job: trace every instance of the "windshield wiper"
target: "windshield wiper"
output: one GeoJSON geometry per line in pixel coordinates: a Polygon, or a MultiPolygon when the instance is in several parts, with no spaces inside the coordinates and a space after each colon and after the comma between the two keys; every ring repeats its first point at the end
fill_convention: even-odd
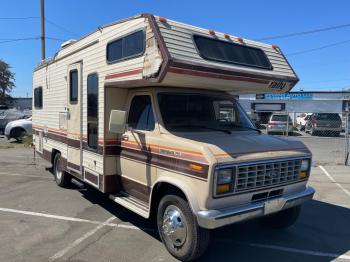
{"type": "Polygon", "coordinates": [[[240,125],[232,123],[231,123],[227,125],[230,126],[231,126],[239,128],[244,128],[250,130],[257,131],[260,135],[262,132],[262,131],[256,128],[245,126],[240,125]]]}
{"type": "Polygon", "coordinates": [[[176,125],[176,127],[188,127],[201,128],[210,130],[223,132],[227,134],[231,134],[231,131],[229,130],[217,128],[207,127],[208,126],[196,125],[187,124],[185,125],[176,125]]]}

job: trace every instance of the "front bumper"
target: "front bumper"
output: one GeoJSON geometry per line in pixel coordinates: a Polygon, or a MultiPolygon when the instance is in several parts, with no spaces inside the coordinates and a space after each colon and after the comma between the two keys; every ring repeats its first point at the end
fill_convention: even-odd
{"type": "Polygon", "coordinates": [[[315,192],[315,190],[311,187],[307,187],[305,190],[300,192],[278,198],[257,203],[253,203],[245,206],[233,208],[222,210],[214,210],[200,211],[196,214],[198,223],[201,227],[209,229],[213,229],[232,224],[238,222],[250,219],[259,217],[280,211],[292,207],[297,206],[308,200],[311,200],[315,192]]]}

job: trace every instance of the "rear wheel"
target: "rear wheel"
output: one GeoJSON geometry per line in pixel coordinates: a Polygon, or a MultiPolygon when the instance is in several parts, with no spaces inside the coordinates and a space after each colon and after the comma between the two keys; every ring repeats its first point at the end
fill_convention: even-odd
{"type": "Polygon", "coordinates": [[[197,223],[196,218],[193,214],[187,201],[183,198],[175,194],[167,195],[162,198],[158,206],[157,221],[158,230],[162,241],[170,254],[182,261],[191,261],[201,256],[207,248],[209,241],[209,230],[199,227],[197,223]]]}
{"type": "Polygon", "coordinates": [[[260,223],[264,226],[270,228],[277,229],[281,229],[286,228],[294,224],[297,220],[300,214],[301,208],[301,206],[298,206],[283,210],[277,213],[273,214],[260,218],[260,223]]]}
{"type": "Polygon", "coordinates": [[[58,186],[63,187],[67,187],[70,185],[71,179],[70,175],[66,172],[64,170],[62,164],[62,160],[61,155],[60,153],[56,153],[53,163],[53,169],[55,180],[58,186]]]}

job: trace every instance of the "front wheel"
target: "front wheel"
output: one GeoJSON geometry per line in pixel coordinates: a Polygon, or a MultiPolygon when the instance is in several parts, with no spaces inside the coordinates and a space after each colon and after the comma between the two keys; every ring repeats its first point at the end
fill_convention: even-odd
{"type": "Polygon", "coordinates": [[[173,195],[167,195],[162,198],[158,206],[157,221],[158,230],[162,241],[170,254],[182,261],[191,261],[201,256],[207,248],[209,241],[209,230],[199,227],[188,203],[185,199],[175,194],[173,195]]]}
{"type": "Polygon", "coordinates": [[[273,214],[260,218],[260,223],[264,226],[270,228],[277,229],[281,229],[286,228],[294,224],[297,220],[300,214],[301,208],[301,206],[297,206],[281,211],[280,212],[273,214]]]}

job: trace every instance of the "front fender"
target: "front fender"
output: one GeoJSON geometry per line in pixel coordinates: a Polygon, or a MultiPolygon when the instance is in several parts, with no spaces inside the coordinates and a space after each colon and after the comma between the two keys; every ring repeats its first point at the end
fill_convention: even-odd
{"type": "Polygon", "coordinates": [[[185,182],[181,180],[181,175],[179,178],[175,178],[170,176],[166,176],[166,173],[171,173],[166,171],[162,173],[162,177],[156,180],[152,188],[151,195],[150,203],[152,203],[153,191],[159,183],[167,183],[172,185],[178,188],[183,192],[186,197],[191,208],[193,213],[197,213],[200,210],[197,199],[194,193],[191,189],[185,182]]]}

